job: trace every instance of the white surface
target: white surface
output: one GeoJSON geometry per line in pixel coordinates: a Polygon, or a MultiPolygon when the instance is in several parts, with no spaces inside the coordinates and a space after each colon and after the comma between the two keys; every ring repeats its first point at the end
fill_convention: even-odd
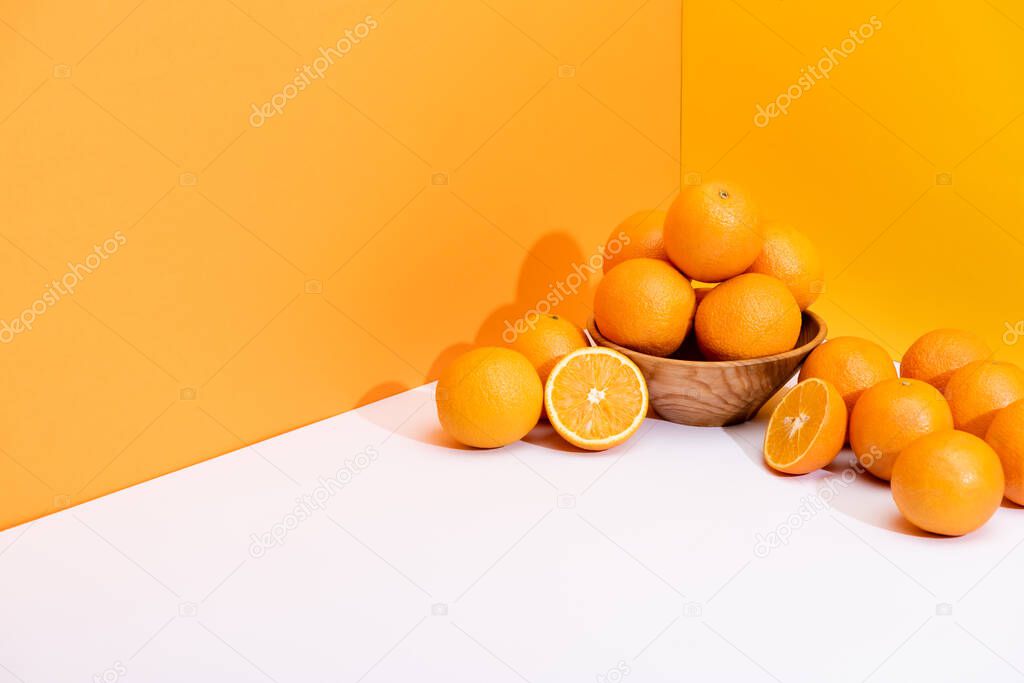
{"type": "Polygon", "coordinates": [[[0,682],[126,681],[595,681],[762,680],[801,681],[1015,680],[1024,678],[1024,547],[1024,510],[1004,506],[984,529],[960,540],[922,537],[900,521],[886,486],[865,475],[843,486],[843,466],[797,479],[772,475],[760,461],[761,422],[724,430],[689,428],[649,419],[629,444],[602,454],[574,453],[541,427],[524,442],[495,452],[452,449],[436,426],[432,384],[0,534],[0,682]],[[252,536],[269,530],[357,453],[373,448],[378,457],[259,558],[250,555],[252,536]],[[787,524],[792,530],[786,543],[767,551],[756,540],[787,524]],[[816,507],[830,484],[837,493],[830,507],[816,507]]]}

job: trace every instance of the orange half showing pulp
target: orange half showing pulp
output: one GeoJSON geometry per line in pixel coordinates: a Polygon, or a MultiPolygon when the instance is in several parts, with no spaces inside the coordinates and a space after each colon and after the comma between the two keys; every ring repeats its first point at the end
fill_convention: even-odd
{"type": "Polygon", "coordinates": [[[639,368],[623,354],[605,347],[589,347],[569,353],[552,370],[545,387],[545,406],[549,420],[556,431],[571,444],[586,450],[604,450],[622,443],[636,432],[647,413],[649,398],[646,382],[639,368]]]}

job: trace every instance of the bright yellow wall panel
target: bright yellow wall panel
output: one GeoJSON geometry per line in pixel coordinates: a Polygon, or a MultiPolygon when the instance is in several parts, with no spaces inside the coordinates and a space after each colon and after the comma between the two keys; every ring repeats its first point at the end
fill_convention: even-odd
{"type": "Polygon", "coordinates": [[[1017,3],[973,3],[951,0],[856,1],[843,3],[687,0],[684,7],[682,145],[684,178],[723,176],[743,181],[759,199],[767,217],[789,220],[809,233],[821,247],[827,265],[825,293],[814,307],[828,319],[831,335],[856,334],[876,339],[898,358],[910,343],[926,330],[947,326],[967,327],[986,338],[1000,358],[1024,362],[1024,340],[1007,330],[1024,330],[1024,280],[1019,275],[1024,252],[1021,191],[1024,187],[1024,31],[1017,3]]]}

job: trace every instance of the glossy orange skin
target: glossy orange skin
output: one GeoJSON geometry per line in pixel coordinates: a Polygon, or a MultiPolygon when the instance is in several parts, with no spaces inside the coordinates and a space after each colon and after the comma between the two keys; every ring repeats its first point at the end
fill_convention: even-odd
{"type": "Polygon", "coordinates": [[[943,392],[953,373],[971,362],[988,359],[992,357],[992,351],[986,342],[976,335],[968,331],[944,328],[931,331],[916,340],[908,349],[901,360],[900,376],[925,381],[943,392]]]}
{"type": "Polygon", "coordinates": [[[496,448],[521,439],[538,423],[543,403],[543,387],[535,368],[524,355],[510,349],[499,347],[482,347],[464,353],[449,364],[439,377],[435,395],[438,418],[443,429],[455,440],[465,445],[481,448],[496,448]]]}
{"type": "Polygon", "coordinates": [[[941,393],[931,385],[921,381],[907,378],[895,379],[883,381],[864,391],[856,403],[850,418],[849,430],[851,447],[863,465],[874,475],[884,480],[890,480],[893,467],[901,451],[917,439],[935,432],[952,430],[954,426],[951,410],[941,393]]]}
{"type": "Polygon", "coordinates": [[[1024,400],[1020,400],[1002,409],[997,413],[987,431],[985,440],[996,452],[1002,464],[1006,480],[1005,497],[1020,505],[1024,505],[1024,400]]]}
{"type": "Polygon", "coordinates": [[[654,356],[668,356],[681,345],[690,327],[695,301],[695,294],[689,281],[667,262],[655,259],[638,258],[625,261],[608,272],[601,281],[595,294],[594,307],[595,322],[602,335],[619,345],[654,356]]]}
{"type": "Polygon", "coordinates": [[[1014,364],[1000,361],[975,361],[954,372],[946,386],[944,394],[951,407],[956,428],[983,438],[998,411],[1024,397],[1024,371],[1014,364]]]}
{"type": "Polygon", "coordinates": [[[664,228],[664,244],[670,260],[689,278],[708,283],[721,282],[740,274],[748,269],[760,253],[763,241],[757,208],[747,194],[737,186],[724,182],[717,181],[684,188],[668,210],[664,228]]]}
{"type": "Polygon", "coordinates": [[[852,413],[857,400],[865,390],[884,380],[898,377],[893,361],[888,354],[879,344],[857,337],[847,336],[830,339],[810,353],[802,366],[799,376],[801,381],[810,377],[818,377],[832,382],[843,397],[849,412],[852,413]]]}
{"type": "Polygon", "coordinates": [[[740,275],[716,286],[703,296],[695,318],[695,334],[702,353],[711,361],[760,358],[791,350],[797,342],[802,324],[800,309],[788,288],[776,278],[761,274],[750,273],[740,275]]]}
{"type": "Polygon", "coordinates": [[[519,334],[508,347],[521,353],[534,365],[542,382],[545,381],[557,362],[566,355],[574,350],[588,346],[588,342],[581,329],[565,318],[557,315],[543,315],[538,318],[532,328],[528,327],[523,333],[519,334]]]}
{"type": "Polygon", "coordinates": [[[663,233],[666,211],[640,211],[627,218],[613,230],[605,245],[604,255],[603,272],[607,273],[615,266],[627,260],[637,258],[649,258],[670,261],[664,246],[663,233]]]}
{"type": "Polygon", "coordinates": [[[950,536],[960,536],[975,530],[987,522],[1000,506],[1004,490],[1004,475],[998,456],[988,444],[972,434],[955,430],[935,433],[916,440],[902,451],[893,468],[891,483],[893,498],[902,515],[914,525],[929,532],[950,536]]]}
{"type": "Polygon", "coordinates": [[[802,311],[806,309],[818,298],[824,287],[824,264],[816,247],[806,235],[788,224],[772,222],[763,226],[764,243],[761,251],[748,271],[770,275],[779,279],[790,289],[802,311]]]}

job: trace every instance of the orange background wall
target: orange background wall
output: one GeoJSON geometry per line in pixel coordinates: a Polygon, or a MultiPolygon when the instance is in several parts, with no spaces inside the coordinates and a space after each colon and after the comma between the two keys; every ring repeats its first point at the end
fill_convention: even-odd
{"type": "MultiPolygon", "coordinates": [[[[690,0],[576,0],[555,3],[478,0],[278,3],[267,0],[111,0],[93,3],[0,0],[0,268],[0,372],[0,528],[31,519],[422,383],[467,344],[499,342],[502,330],[594,254],[617,221],[636,210],[665,207],[683,182],[720,175],[747,184],[769,216],[789,219],[817,239],[828,265],[826,292],[815,306],[836,333],[876,338],[896,357],[923,330],[942,325],[968,326],[988,338],[1000,357],[1024,362],[1024,347],[1003,334],[1024,318],[1022,201],[1024,157],[1024,10],[1013,2],[690,0]],[[875,15],[882,27],[776,118],[760,128],[754,114],[799,80],[801,70],[875,15]],[[351,29],[366,35],[274,116],[253,128],[249,116],[351,29]],[[17,318],[98,245],[101,249],[71,295],[43,302],[31,330],[4,334],[3,322],[17,318]]],[[[595,276],[557,310],[582,324],[588,313],[595,276]]]]}
{"type": "MultiPolygon", "coordinates": [[[[15,319],[75,264],[120,230],[125,241],[79,281],[74,293],[50,304],[27,330],[0,345],[0,527],[5,527],[173,470],[427,381],[452,353],[471,343],[499,341],[504,319],[514,320],[598,249],[616,222],[631,211],[667,202],[679,183],[680,3],[676,0],[576,0],[556,3],[507,0],[393,0],[367,2],[243,0],[122,0],[84,3],[0,0],[0,269],[0,321],[15,319]],[[268,101],[349,29],[360,41],[260,127],[250,126],[251,107],[268,101]]],[[[590,283],[559,310],[582,323],[589,307],[590,283]]]]}

